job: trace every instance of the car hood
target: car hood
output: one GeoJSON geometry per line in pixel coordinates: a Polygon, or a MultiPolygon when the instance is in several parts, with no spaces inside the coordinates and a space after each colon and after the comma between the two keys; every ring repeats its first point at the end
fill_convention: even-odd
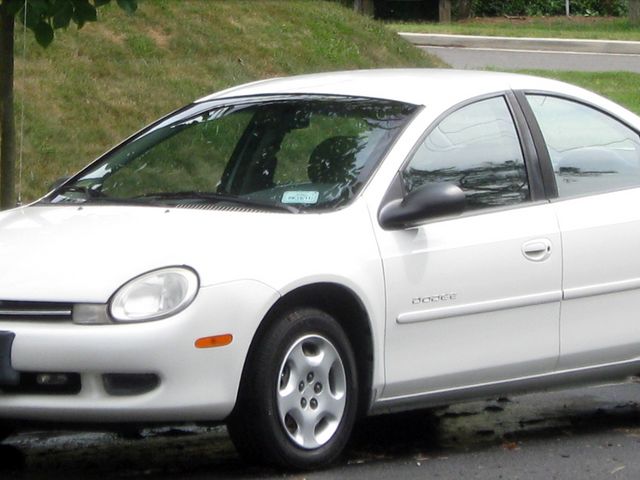
{"type": "MultiPolygon", "coordinates": [[[[341,257],[340,239],[350,237],[345,232],[355,224],[343,211],[326,214],[298,214],[245,211],[216,211],[155,207],[37,205],[3,212],[0,218],[0,300],[64,301],[73,302],[106,302],[120,286],[140,274],[166,266],[187,265],[199,272],[201,287],[229,281],[250,279],[266,283],[276,288],[286,282],[282,262],[292,263],[298,271],[288,273],[305,276],[304,268],[317,269],[308,259],[314,255],[314,249],[331,249],[333,261],[323,263],[327,271],[348,260],[341,257]],[[345,231],[344,236],[327,232],[345,231]]],[[[365,219],[367,214],[355,216],[365,219]]]]}

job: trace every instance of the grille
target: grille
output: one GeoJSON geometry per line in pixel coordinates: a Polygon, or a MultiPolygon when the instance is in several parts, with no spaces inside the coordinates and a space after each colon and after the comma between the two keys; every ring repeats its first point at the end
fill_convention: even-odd
{"type": "Polygon", "coordinates": [[[73,307],[72,304],[52,302],[38,302],[10,301],[0,300],[0,320],[71,320],[73,307]]]}

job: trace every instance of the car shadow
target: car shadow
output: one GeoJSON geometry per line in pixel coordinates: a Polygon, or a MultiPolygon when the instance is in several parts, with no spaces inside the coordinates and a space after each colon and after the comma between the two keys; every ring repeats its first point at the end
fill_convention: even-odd
{"type": "MultiPolygon", "coordinates": [[[[525,441],[554,439],[565,436],[594,435],[606,436],[608,432],[620,429],[640,431],[640,406],[627,398],[603,401],[601,396],[592,396],[585,392],[554,397],[541,395],[510,400],[506,398],[467,403],[434,410],[423,410],[366,418],[358,423],[344,457],[334,468],[339,469],[368,463],[411,459],[417,461],[495,448],[516,449],[525,441]]],[[[113,434],[53,435],[33,434],[9,439],[9,444],[0,446],[0,479],[102,479],[111,477],[182,478],[210,478],[214,473],[216,478],[282,478],[282,473],[271,469],[249,465],[240,460],[223,427],[186,429],[176,428],[145,432],[140,435],[117,436],[113,434]]]]}

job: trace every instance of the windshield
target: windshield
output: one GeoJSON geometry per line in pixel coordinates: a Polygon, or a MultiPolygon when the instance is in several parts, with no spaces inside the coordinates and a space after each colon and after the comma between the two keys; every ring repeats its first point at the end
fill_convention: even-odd
{"type": "Polygon", "coordinates": [[[235,104],[217,102],[194,105],[159,122],[110,152],[45,198],[48,203],[103,203],[193,206],[204,203],[229,203],[296,212],[312,209],[336,208],[345,204],[356,195],[390,145],[417,107],[392,101],[346,97],[307,96],[238,99],[235,104]]]}

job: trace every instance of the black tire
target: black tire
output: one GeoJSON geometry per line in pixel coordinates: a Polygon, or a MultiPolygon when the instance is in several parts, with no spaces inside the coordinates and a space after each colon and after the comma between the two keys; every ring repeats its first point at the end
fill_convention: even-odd
{"type": "Polygon", "coordinates": [[[310,308],[299,308],[282,315],[273,322],[260,335],[247,360],[235,409],[228,421],[228,427],[231,438],[242,457],[249,461],[274,465],[294,470],[308,470],[328,465],[338,459],[347,444],[356,418],[359,392],[356,364],[351,345],[343,329],[335,319],[323,311],[310,308]]]}
{"type": "Polygon", "coordinates": [[[0,443],[2,442],[9,437],[15,432],[14,428],[7,425],[4,425],[0,424],[0,443]]]}

